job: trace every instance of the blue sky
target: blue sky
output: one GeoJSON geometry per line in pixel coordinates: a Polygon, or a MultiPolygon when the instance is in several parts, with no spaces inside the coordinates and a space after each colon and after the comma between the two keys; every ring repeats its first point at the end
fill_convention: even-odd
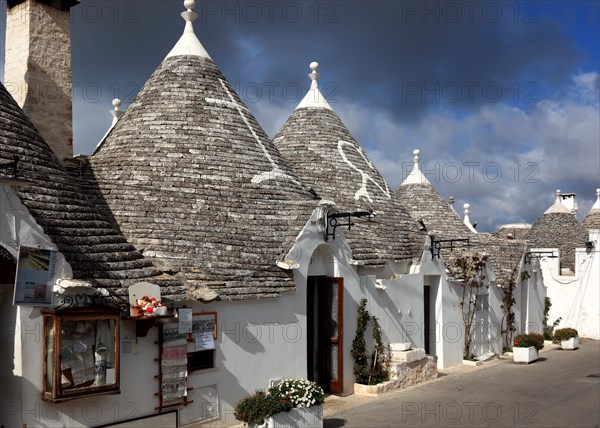
{"type": "MultiPolygon", "coordinates": [[[[195,11],[201,14],[194,27],[200,40],[270,136],[275,134],[309,88],[308,65],[313,59],[320,63],[321,87],[333,107],[391,185],[396,189],[410,168],[413,148],[420,148],[426,174],[443,197],[456,196],[459,212],[463,203],[471,203],[471,218],[478,222],[480,230],[494,230],[500,223],[534,222],[552,202],[555,188],[579,194],[580,218],[589,210],[600,182],[600,129],[599,98],[600,46],[600,1],[506,1],[488,2],[344,0],[338,1],[199,1],[195,11]]],[[[139,1],[85,0],[72,11],[75,151],[88,155],[111,123],[110,102],[116,96],[127,106],[179,37],[183,28],[181,0],[139,1]]]]}

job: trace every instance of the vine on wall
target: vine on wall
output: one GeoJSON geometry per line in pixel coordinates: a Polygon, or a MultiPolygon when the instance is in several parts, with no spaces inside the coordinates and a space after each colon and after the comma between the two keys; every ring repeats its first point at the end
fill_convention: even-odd
{"type": "Polygon", "coordinates": [[[353,341],[351,353],[354,359],[354,374],[356,378],[356,382],[361,384],[372,385],[386,381],[390,379],[389,369],[391,358],[391,352],[388,344],[387,347],[383,342],[381,329],[377,317],[371,316],[366,308],[367,302],[367,298],[362,298],[359,303],[356,335],[353,341]],[[365,338],[365,334],[370,321],[372,324],[374,347],[373,351],[369,352],[365,338]]]}

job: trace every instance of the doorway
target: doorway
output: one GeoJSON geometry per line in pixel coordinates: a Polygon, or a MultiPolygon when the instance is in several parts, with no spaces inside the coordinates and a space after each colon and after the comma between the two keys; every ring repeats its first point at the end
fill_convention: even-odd
{"type": "Polygon", "coordinates": [[[430,275],[426,275],[424,279],[423,296],[423,312],[424,316],[423,321],[423,346],[427,355],[437,355],[438,326],[438,321],[436,317],[436,304],[439,285],[439,276],[430,275]]]}
{"type": "Polygon", "coordinates": [[[343,297],[344,293],[343,278],[335,278],[324,276],[309,276],[307,283],[307,333],[308,350],[307,367],[308,379],[317,383],[327,393],[343,393],[343,297]]]}

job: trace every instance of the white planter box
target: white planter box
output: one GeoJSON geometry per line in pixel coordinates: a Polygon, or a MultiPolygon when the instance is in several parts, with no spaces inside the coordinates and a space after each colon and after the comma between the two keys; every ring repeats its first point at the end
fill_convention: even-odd
{"type": "Polygon", "coordinates": [[[561,341],[561,346],[563,350],[574,350],[578,348],[579,346],[578,337],[575,337],[568,340],[565,340],[561,341]]]}
{"type": "Polygon", "coordinates": [[[532,346],[527,348],[523,347],[513,347],[513,357],[515,363],[524,363],[528,364],[539,359],[538,352],[534,346],[532,346]]]}
{"type": "Polygon", "coordinates": [[[287,412],[280,412],[266,419],[264,423],[260,425],[254,424],[249,424],[249,428],[314,428],[312,427],[323,428],[323,405],[322,405],[305,408],[295,408],[287,412]]]}

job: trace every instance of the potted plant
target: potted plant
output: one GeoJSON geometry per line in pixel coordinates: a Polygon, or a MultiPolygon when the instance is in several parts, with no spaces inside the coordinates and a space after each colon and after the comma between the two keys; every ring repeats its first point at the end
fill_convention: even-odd
{"type": "Polygon", "coordinates": [[[554,333],[554,339],[561,342],[561,346],[563,350],[574,350],[578,348],[578,333],[576,329],[570,328],[563,328],[557,329],[554,333]]]}
{"type": "Polygon", "coordinates": [[[528,364],[540,358],[538,353],[544,346],[543,334],[533,333],[528,334],[520,334],[515,337],[513,345],[513,357],[515,363],[524,363],[528,364]]]}
{"type": "Polygon", "coordinates": [[[282,427],[323,427],[323,413],[324,393],[322,389],[313,382],[302,379],[284,379],[281,383],[269,389],[268,392],[258,391],[237,403],[235,410],[235,417],[239,420],[245,422],[251,427],[261,428],[282,427]]]}

